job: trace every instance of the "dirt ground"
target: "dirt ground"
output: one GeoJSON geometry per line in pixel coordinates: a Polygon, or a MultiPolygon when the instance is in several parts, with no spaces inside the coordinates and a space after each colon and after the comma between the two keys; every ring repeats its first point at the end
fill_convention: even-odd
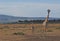
{"type": "Polygon", "coordinates": [[[43,28],[42,24],[33,24],[34,27],[34,33],[32,33],[32,27],[31,29],[32,25],[32,24],[0,24],[0,41],[60,41],[60,24],[49,24],[48,27],[47,32],[43,32],[43,28]],[[15,34],[12,34],[16,32],[23,32],[25,34],[23,35],[13,35],[15,34]]]}

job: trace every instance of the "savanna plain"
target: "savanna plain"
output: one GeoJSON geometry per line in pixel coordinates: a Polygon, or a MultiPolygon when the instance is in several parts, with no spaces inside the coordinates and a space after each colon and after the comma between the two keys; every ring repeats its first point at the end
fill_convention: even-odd
{"type": "Polygon", "coordinates": [[[34,28],[34,32],[32,32],[32,24],[0,24],[0,41],[60,41],[60,24],[56,23],[54,24],[48,24],[48,27],[46,32],[43,31],[43,29],[44,29],[42,24],[33,24],[34,28]]]}

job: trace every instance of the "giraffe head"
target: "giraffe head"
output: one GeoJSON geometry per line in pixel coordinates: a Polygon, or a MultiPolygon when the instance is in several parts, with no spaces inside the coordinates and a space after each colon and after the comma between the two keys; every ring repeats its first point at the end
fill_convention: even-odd
{"type": "Polygon", "coordinates": [[[50,12],[50,9],[47,10],[49,15],[50,12]]]}

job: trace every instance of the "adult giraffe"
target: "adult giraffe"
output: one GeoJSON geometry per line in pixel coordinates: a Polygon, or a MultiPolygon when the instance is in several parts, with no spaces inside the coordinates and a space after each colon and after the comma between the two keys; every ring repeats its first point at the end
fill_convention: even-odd
{"type": "Polygon", "coordinates": [[[44,29],[44,31],[47,31],[48,22],[50,11],[50,9],[47,10],[48,14],[46,18],[43,23],[44,29]]]}

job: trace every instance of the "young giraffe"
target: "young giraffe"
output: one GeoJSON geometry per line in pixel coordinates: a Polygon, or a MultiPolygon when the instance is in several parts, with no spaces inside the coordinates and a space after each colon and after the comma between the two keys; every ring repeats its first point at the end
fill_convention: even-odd
{"type": "Polygon", "coordinates": [[[44,22],[43,21],[44,31],[47,31],[48,21],[50,10],[49,8],[48,10],[48,14],[44,22]]]}

